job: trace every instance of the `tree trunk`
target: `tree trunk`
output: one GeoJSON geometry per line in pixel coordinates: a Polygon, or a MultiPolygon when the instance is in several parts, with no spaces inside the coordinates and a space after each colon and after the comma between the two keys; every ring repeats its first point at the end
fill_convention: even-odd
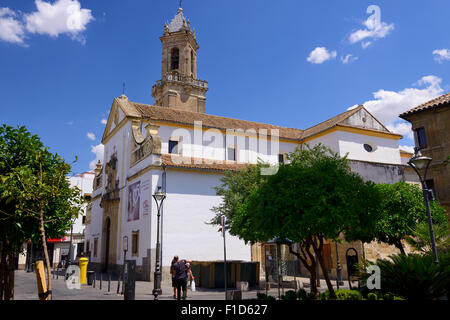
{"type": "Polygon", "coordinates": [[[5,287],[6,277],[6,243],[4,240],[2,243],[1,252],[0,271],[0,300],[3,300],[4,298],[5,287]]]}
{"type": "Polygon", "coordinates": [[[319,247],[316,247],[315,243],[313,243],[313,248],[320,265],[330,294],[330,298],[332,299],[336,299],[336,295],[333,287],[329,278],[328,271],[326,268],[322,253],[323,239],[324,238],[320,238],[320,242],[319,247]]]}
{"type": "Polygon", "coordinates": [[[7,285],[5,288],[5,300],[14,300],[14,286],[15,266],[15,255],[13,254],[9,254],[8,257],[8,273],[9,274],[5,275],[7,285]]]}
{"type": "Polygon", "coordinates": [[[395,247],[397,247],[400,251],[402,255],[406,255],[406,254],[404,250],[403,246],[401,242],[401,240],[397,240],[399,241],[395,241],[395,247]]]}
{"type": "MultiPolygon", "coordinates": [[[[301,247],[301,250],[304,256],[303,256],[299,253],[292,250],[292,246],[290,244],[289,249],[290,253],[293,254],[298,257],[304,266],[308,271],[310,273],[310,277],[311,291],[317,293],[317,291],[318,293],[316,280],[317,280],[316,269],[315,260],[313,259],[309,259],[311,260],[311,264],[310,266],[307,262],[307,258],[304,250],[304,247],[301,247]]],[[[307,250],[310,257],[313,256],[309,254],[309,249],[305,249],[307,250]]]]}
{"type": "Polygon", "coordinates": [[[46,241],[44,222],[43,214],[43,210],[41,207],[40,214],[40,227],[41,237],[44,255],[45,259],[45,263],[47,268],[47,279],[48,283],[47,288],[47,295],[46,300],[52,300],[52,283],[51,270],[49,258],[46,241]]]}

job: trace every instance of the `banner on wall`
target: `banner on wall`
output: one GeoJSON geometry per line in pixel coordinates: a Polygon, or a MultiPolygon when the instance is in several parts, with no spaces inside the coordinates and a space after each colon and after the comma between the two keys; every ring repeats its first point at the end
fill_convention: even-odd
{"type": "Polygon", "coordinates": [[[150,180],[147,180],[143,182],[142,187],[143,208],[143,215],[145,216],[150,214],[151,199],[150,192],[150,180]]]}
{"type": "Polygon", "coordinates": [[[139,219],[140,209],[140,202],[141,190],[140,185],[141,187],[141,182],[139,181],[128,187],[128,221],[134,221],[139,219]]]}

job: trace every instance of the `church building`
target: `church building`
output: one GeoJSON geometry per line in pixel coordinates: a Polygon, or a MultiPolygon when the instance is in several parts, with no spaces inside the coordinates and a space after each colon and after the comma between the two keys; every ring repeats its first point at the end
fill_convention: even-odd
{"type": "MultiPolygon", "coordinates": [[[[258,159],[275,165],[285,160],[285,154],[306,143],[313,145],[321,143],[343,156],[348,154],[352,169],[365,179],[380,183],[391,183],[414,180],[414,175],[407,170],[405,158],[411,156],[399,150],[399,141],[403,136],[391,132],[362,106],[352,109],[305,130],[224,117],[207,113],[206,93],[209,89],[207,81],[199,79],[197,75],[197,53],[199,47],[195,33],[184,16],[183,9],[179,8],[173,20],[165,25],[161,39],[162,46],[161,77],[152,88],[153,106],[134,102],[124,95],[114,98],[102,139],[105,159],[96,166],[91,205],[89,205],[85,238],[90,265],[98,270],[116,272],[121,269],[124,259],[124,238],[128,239],[126,259],[136,260],[138,279],[151,281],[154,271],[157,231],[157,207],[152,195],[160,188],[167,194],[161,209],[161,244],[163,275],[166,280],[173,255],[195,261],[210,261],[223,260],[223,240],[217,226],[207,224],[215,214],[210,210],[222,202],[215,191],[225,170],[240,170],[250,163],[257,163],[258,159]]],[[[246,244],[238,238],[227,234],[227,260],[264,261],[264,249],[246,244]]]]}

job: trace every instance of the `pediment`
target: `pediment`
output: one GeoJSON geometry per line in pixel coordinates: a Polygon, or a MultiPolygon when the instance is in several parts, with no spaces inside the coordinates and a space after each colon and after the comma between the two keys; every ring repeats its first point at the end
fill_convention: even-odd
{"type": "Polygon", "coordinates": [[[102,142],[110,136],[113,132],[116,127],[120,125],[125,118],[130,118],[132,119],[141,118],[141,115],[129,101],[125,95],[114,99],[111,108],[105,128],[104,133],[102,138],[102,142]]]}
{"type": "Polygon", "coordinates": [[[361,108],[361,109],[344,120],[339,123],[351,126],[374,130],[379,131],[390,132],[382,123],[369,112],[365,108],[361,108]]]}

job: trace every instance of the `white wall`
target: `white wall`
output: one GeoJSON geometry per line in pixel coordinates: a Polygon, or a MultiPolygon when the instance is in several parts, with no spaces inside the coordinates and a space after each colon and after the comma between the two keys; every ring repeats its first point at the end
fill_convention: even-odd
{"type": "Polygon", "coordinates": [[[398,140],[389,139],[364,135],[342,131],[338,131],[339,145],[339,150],[342,157],[349,152],[348,159],[392,164],[401,164],[398,140]],[[368,143],[374,147],[374,151],[368,153],[364,148],[364,144],[368,143]]]}
{"type": "MultiPolygon", "coordinates": [[[[167,170],[167,197],[164,202],[163,261],[163,266],[169,266],[174,255],[192,260],[200,260],[204,261],[223,260],[223,239],[218,231],[219,226],[206,225],[214,216],[211,208],[220,204],[221,198],[217,196],[213,187],[219,185],[221,175],[211,174],[193,173],[167,170]]],[[[250,247],[236,237],[227,235],[227,260],[243,260],[250,261],[251,257],[250,247]]]]}
{"type": "Polygon", "coordinates": [[[277,163],[278,159],[278,155],[281,151],[288,152],[292,152],[298,144],[296,143],[280,142],[278,148],[268,139],[238,135],[234,136],[227,136],[218,130],[198,131],[196,132],[192,129],[180,128],[169,126],[161,125],[159,129],[159,133],[162,143],[161,153],[165,154],[169,154],[168,145],[170,137],[182,137],[181,147],[183,156],[188,157],[205,158],[223,161],[227,159],[226,154],[228,147],[237,146],[236,158],[237,162],[246,163],[257,163],[258,158],[266,162],[277,163]]]}

